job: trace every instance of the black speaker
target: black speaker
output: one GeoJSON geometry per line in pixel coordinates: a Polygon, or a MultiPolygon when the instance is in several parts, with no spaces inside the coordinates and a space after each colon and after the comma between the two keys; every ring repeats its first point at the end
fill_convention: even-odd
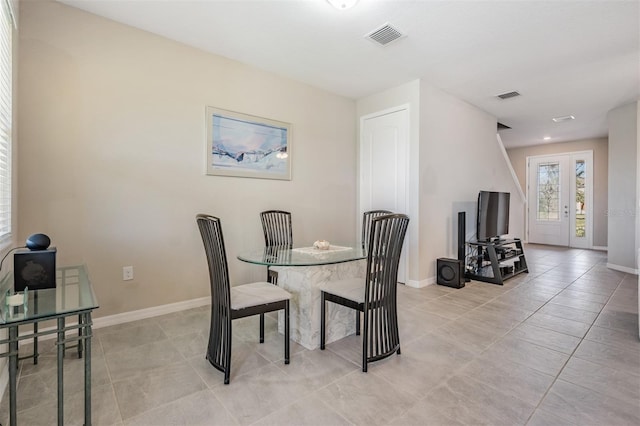
{"type": "MultiPolygon", "coordinates": [[[[458,233],[457,237],[458,253],[458,260],[459,260],[466,264],[466,212],[462,211],[458,213],[458,233]]],[[[470,282],[470,279],[466,277],[464,273],[465,271],[463,266],[463,276],[465,282],[470,282]]]]}
{"type": "Polygon", "coordinates": [[[26,243],[26,247],[31,250],[43,250],[48,248],[51,242],[49,237],[44,234],[33,234],[27,238],[26,243]]]}
{"type": "Polygon", "coordinates": [[[458,213],[458,236],[457,234],[458,240],[457,244],[458,246],[458,260],[465,261],[466,243],[466,212],[462,211],[458,213]]]}
{"type": "Polygon", "coordinates": [[[24,291],[25,286],[31,290],[52,288],[56,288],[56,248],[36,250],[23,250],[17,251],[14,255],[14,291],[24,291]]]}
{"type": "Polygon", "coordinates": [[[465,286],[465,278],[464,261],[456,259],[442,258],[437,258],[437,284],[455,288],[461,288],[465,286]]]}

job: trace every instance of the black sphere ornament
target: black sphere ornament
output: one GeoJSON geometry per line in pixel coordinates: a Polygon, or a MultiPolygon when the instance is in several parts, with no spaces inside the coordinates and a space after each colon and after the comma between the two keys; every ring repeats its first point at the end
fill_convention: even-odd
{"type": "Polygon", "coordinates": [[[50,238],[47,235],[38,233],[40,234],[34,234],[28,237],[26,241],[26,247],[31,250],[44,250],[48,248],[51,242],[50,238]]]}

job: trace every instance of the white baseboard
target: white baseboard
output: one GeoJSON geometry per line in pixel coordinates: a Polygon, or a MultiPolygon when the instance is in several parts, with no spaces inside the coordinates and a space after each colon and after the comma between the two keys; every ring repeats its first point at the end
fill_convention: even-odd
{"type": "Polygon", "coordinates": [[[408,286],[408,287],[417,288],[421,288],[425,287],[429,285],[432,285],[436,283],[435,277],[431,277],[423,280],[417,281],[419,280],[409,280],[404,284],[408,286]]]}
{"type": "Polygon", "coordinates": [[[138,310],[97,318],[93,320],[93,328],[101,328],[143,319],[150,318],[203,306],[204,306],[210,303],[210,297],[204,297],[202,298],[194,299],[138,310]]]}
{"type": "MultiPolygon", "coordinates": [[[[194,299],[133,311],[93,319],[93,324],[92,328],[96,329],[134,321],[163,315],[190,309],[210,304],[210,297],[204,297],[202,298],[194,299]]],[[[7,360],[0,376],[0,404],[2,400],[1,396],[8,385],[9,376],[8,371],[8,362],[7,360]]],[[[48,335],[40,336],[38,340],[47,340],[57,337],[54,333],[48,335]]],[[[20,340],[19,345],[31,343],[29,338],[24,340],[20,340]]],[[[38,331],[46,331],[54,329],[56,327],[48,327],[38,331]]],[[[78,323],[68,322],[67,325],[72,325],[78,323]]],[[[29,332],[20,334],[31,334],[29,332]]]]}
{"type": "MultiPolygon", "coordinates": [[[[148,308],[102,317],[93,319],[92,329],[97,329],[130,322],[159,316],[204,306],[210,304],[210,297],[194,299],[148,308]]],[[[52,334],[39,337],[39,340],[45,340],[57,337],[54,332],[52,334]]],[[[56,329],[53,325],[52,327],[41,329],[39,331],[46,331],[56,329]]],[[[21,345],[30,343],[29,339],[19,341],[21,345]]],[[[78,324],[72,321],[67,323],[70,325],[78,324]]],[[[27,332],[20,335],[30,334],[27,332]]]]}
{"type": "Polygon", "coordinates": [[[635,269],[623,266],[622,266],[609,263],[606,264],[607,268],[627,273],[635,275],[638,275],[638,269],[635,269]]]}
{"type": "Polygon", "coordinates": [[[592,246],[593,251],[594,250],[603,251],[608,251],[608,247],[606,246],[592,246]]]}

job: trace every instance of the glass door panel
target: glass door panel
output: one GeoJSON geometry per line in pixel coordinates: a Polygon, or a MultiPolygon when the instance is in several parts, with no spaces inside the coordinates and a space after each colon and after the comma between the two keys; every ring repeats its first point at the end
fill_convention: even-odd
{"type": "Polygon", "coordinates": [[[575,215],[576,218],[575,223],[575,237],[579,237],[581,238],[586,236],[586,229],[585,225],[586,217],[586,186],[585,182],[586,176],[586,164],[584,160],[577,160],[575,163],[575,204],[576,208],[575,215]]]}
{"type": "Polygon", "coordinates": [[[544,163],[538,164],[537,179],[537,219],[541,221],[560,221],[560,198],[561,194],[560,181],[560,163],[544,163]]]}

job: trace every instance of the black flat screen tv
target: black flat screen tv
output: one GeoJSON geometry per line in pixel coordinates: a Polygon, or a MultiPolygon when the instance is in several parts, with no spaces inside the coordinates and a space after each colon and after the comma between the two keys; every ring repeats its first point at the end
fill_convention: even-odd
{"type": "Polygon", "coordinates": [[[478,241],[488,241],[509,233],[509,215],[510,193],[504,192],[480,191],[478,198],[477,223],[477,237],[478,241]]]}

